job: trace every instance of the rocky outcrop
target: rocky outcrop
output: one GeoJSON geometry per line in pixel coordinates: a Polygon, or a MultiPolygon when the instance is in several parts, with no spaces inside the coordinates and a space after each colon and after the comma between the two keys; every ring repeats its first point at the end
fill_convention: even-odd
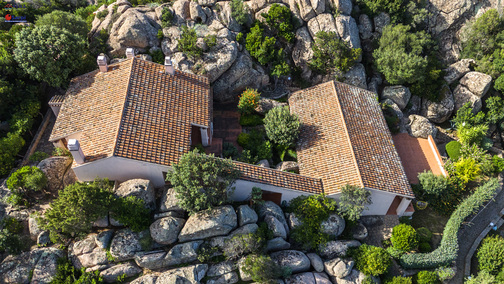
{"type": "Polygon", "coordinates": [[[358,223],[353,229],[352,227],[352,237],[357,240],[361,241],[368,237],[368,231],[366,227],[362,223],[358,223]]]}
{"type": "Polygon", "coordinates": [[[411,97],[411,93],[409,89],[409,88],[406,87],[401,85],[396,85],[394,86],[388,86],[383,89],[382,96],[383,99],[389,99],[391,100],[398,105],[401,110],[403,110],[407,105],[411,97]]]}
{"type": "Polygon", "coordinates": [[[277,101],[272,99],[264,98],[260,98],[258,105],[255,110],[259,113],[265,115],[267,112],[276,107],[280,107],[287,106],[287,103],[277,101]]]}
{"type": "Polygon", "coordinates": [[[206,273],[208,269],[208,264],[196,264],[198,265],[193,265],[185,267],[173,269],[168,271],[164,272],[158,276],[156,283],[162,284],[167,283],[171,283],[198,284],[202,280],[206,273]]]}
{"type": "MultiPolygon", "coordinates": [[[[218,20],[227,28],[232,31],[239,32],[243,29],[242,28],[240,24],[232,17],[231,1],[221,1],[217,3],[219,5],[220,9],[214,11],[216,15],[218,20]]],[[[248,19],[249,18],[247,22],[251,22],[253,18],[249,15],[248,19]]]]}
{"type": "Polygon", "coordinates": [[[240,227],[249,224],[255,224],[258,220],[258,216],[256,212],[247,205],[240,205],[237,210],[238,216],[238,223],[240,227]]]}
{"type": "Polygon", "coordinates": [[[345,228],[345,221],[342,217],[337,214],[334,213],[329,215],[329,218],[321,223],[322,231],[323,232],[331,236],[337,237],[341,235],[343,232],[345,228]]]}
{"type": "Polygon", "coordinates": [[[174,189],[172,188],[165,188],[162,196],[159,210],[162,212],[173,211],[179,211],[183,210],[178,206],[178,201],[176,197],[176,193],[174,189]]]}
{"type": "Polygon", "coordinates": [[[140,243],[140,239],[150,232],[146,231],[139,233],[132,232],[130,229],[122,229],[116,233],[111,242],[110,249],[110,254],[114,257],[116,261],[122,261],[126,260],[133,259],[136,253],[142,251],[142,247],[140,243]]]}
{"type": "Polygon", "coordinates": [[[7,256],[0,265],[0,282],[8,284],[27,283],[39,283],[41,284],[50,283],[56,273],[57,261],[60,258],[64,257],[64,252],[55,248],[37,248],[35,249],[16,256],[14,255],[7,256]]]}
{"type": "Polygon", "coordinates": [[[286,250],[290,248],[290,243],[286,241],[282,238],[281,237],[277,237],[267,241],[265,250],[268,252],[280,251],[281,250],[286,250]]]}
{"type": "Polygon", "coordinates": [[[148,180],[142,179],[133,179],[121,183],[114,193],[120,197],[125,197],[132,196],[137,198],[143,200],[146,208],[153,210],[156,208],[154,187],[152,183],[148,180]]]}
{"type": "Polygon", "coordinates": [[[180,218],[170,217],[167,217],[156,220],[150,227],[150,232],[152,239],[156,242],[160,244],[164,244],[166,245],[171,244],[177,241],[178,235],[184,226],[185,220],[180,218]]]}
{"type": "Polygon", "coordinates": [[[409,119],[408,129],[408,133],[409,131],[410,135],[416,138],[424,138],[426,139],[430,135],[435,138],[437,134],[437,128],[426,118],[422,116],[416,115],[411,115],[407,118],[409,119]]]}
{"type": "Polygon", "coordinates": [[[281,162],[275,166],[275,169],[282,171],[293,171],[297,173],[299,172],[299,166],[297,162],[291,161],[284,161],[282,162],[281,162]]]}
{"type": "Polygon", "coordinates": [[[105,270],[100,273],[100,276],[103,277],[103,280],[108,283],[114,283],[117,281],[118,277],[126,277],[126,278],[134,276],[139,274],[143,271],[138,266],[133,263],[129,262],[127,263],[115,265],[105,270]]]}
{"type": "Polygon", "coordinates": [[[286,221],[285,216],[282,210],[278,205],[271,201],[267,201],[259,207],[258,211],[259,219],[264,220],[264,218],[268,215],[270,215],[274,217],[281,222],[284,226],[286,230],[286,232],[289,232],[289,228],[286,221]]]}
{"type": "Polygon", "coordinates": [[[316,34],[321,31],[330,32],[334,32],[338,34],[338,29],[337,29],[335,20],[332,14],[326,13],[325,14],[321,14],[311,19],[307,24],[308,30],[311,36],[311,38],[315,39],[316,34]]]}
{"type": "Polygon", "coordinates": [[[304,80],[309,80],[312,74],[312,71],[309,65],[313,57],[313,52],[312,48],[313,44],[313,40],[307,27],[300,27],[296,32],[296,41],[294,47],[292,51],[292,59],[294,63],[297,67],[301,68],[301,75],[304,80]]]}
{"type": "Polygon", "coordinates": [[[422,105],[421,114],[431,121],[435,123],[442,123],[449,119],[455,107],[455,103],[453,95],[448,86],[443,86],[440,92],[440,102],[433,102],[425,99],[422,105]]]}
{"type": "Polygon", "coordinates": [[[348,249],[353,247],[357,247],[361,245],[360,242],[353,240],[349,241],[331,241],[324,245],[321,245],[319,249],[320,251],[320,255],[324,258],[328,259],[332,259],[337,257],[341,257],[345,256],[348,249]]]}
{"type": "Polygon", "coordinates": [[[459,79],[467,73],[471,71],[470,66],[476,64],[475,60],[471,59],[463,59],[459,61],[456,61],[458,62],[451,64],[447,69],[443,70],[445,73],[444,80],[449,84],[453,83],[454,82],[459,79]]]}
{"type": "Polygon", "coordinates": [[[320,272],[324,271],[324,263],[320,257],[320,256],[315,253],[310,253],[306,254],[309,259],[310,259],[311,265],[315,271],[320,272]]]}
{"type": "Polygon", "coordinates": [[[51,157],[43,160],[36,166],[47,176],[47,188],[51,191],[56,192],[63,189],[63,182],[62,178],[67,170],[70,166],[72,162],[72,158],[64,156],[57,157],[51,157]]]}
{"type": "Polygon", "coordinates": [[[209,238],[209,237],[225,235],[237,227],[237,216],[232,206],[223,206],[210,210],[202,211],[190,216],[179,235],[179,241],[182,242],[201,239],[209,238]]]}
{"type": "Polygon", "coordinates": [[[306,22],[307,22],[312,18],[316,16],[316,12],[313,9],[309,0],[294,0],[294,2],[295,8],[299,10],[299,14],[302,19],[306,22]]]}
{"type": "MultiPolygon", "coordinates": [[[[150,47],[159,46],[159,40],[157,37],[157,31],[161,28],[158,22],[148,15],[148,13],[144,13],[139,9],[128,9],[115,21],[110,30],[109,44],[112,49],[111,54],[116,55],[124,56],[126,48],[131,47],[136,48],[141,52],[145,52],[150,47]]],[[[151,12],[155,15],[154,11],[151,12]]]]}
{"type": "Polygon", "coordinates": [[[245,51],[239,55],[233,65],[216,80],[213,85],[214,99],[219,102],[224,102],[232,100],[240,93],[248,87],[258,89],[269,84],[269,77],[264,70],[259,64],[253,63],[252,59],[248,53],[245,51]]]}
{"type": "Polygon", "coordinates": [[[326,273],[330,276],[341,278],[347,277],[351,273],[355,263],[351,260],[345,260],[338,258],[334,258],[336,259],[329,260],[325,262],[324,263],[324,268],[326,273]]]}
{"type": "Polygon", "coordinates": [[[476,96],[481,98],[487,93],[490,88],[492,81],[492,76],[482,73],[473,71],[474,72],[469,72],[463,76],[460,80],[460,84],[464,86],[472,93],[476,96]]]}
{"type": "Polygon", "coordinates": [[[472,0],[459,0],[455,1],[443,0],[432,1],[428,7],[430,14],[429,24],[432,32],[435,34],[438,34],[446,30],[452,26],[456,21],[460,19],[463,14],[470,11],[477,2],[478,1],[472,0]]]}
{"type": "Polygon", "coordinates": [[[360,88],[366,89],[367,86],[365,69],[364,65],[360,63],[357,63],[347,72],[341,77],[343,77],[342,82],[359,87],[360,88]]]}
{"type": "Polygon", "coordinates": [[[158,276],[150,274],[149,275],[145,275],[140,277],[136,279],[129,283],[132,284],[155,284],[158,276]]]}
{"type": "Polygon", "coordinates": [[[350,15],[352,11],[353,6],[351,0],[332,0],[328,1],[331,7],[336,9],[340,14],[345,15],[350,15]]]}
{"type": "Polygon", "coordinates": [[[288,238],[287,237],[287,233],[282,223],[276,218],[271,215],[267,215],[264,219],[264,220],[268,226],[269,230],[271,230],[272,233],[274,237],[280,237],[284,239],[288,238]]]}
{"type": "Polygon", "coordinates": [[[303,253],[299,251],[293,250],[286,250],[277,252],[271,254],[271,259],[279,265],[283,267],[288,267],[291,269],[292,273],[296,273],[309,271],[310,267],[310,261],[308,257],[303,253]]]}
{"type": "Polygon", "coordinates": [[[36,240],[40,233],[44,232],[43,231],[39,226],[36,220],[37,219],[33,217],[29,217],[28,221],[28,225],[30,236],[32,240],[36,240]]]}
{"type": "Polygon", "coordinates": [[[368,39],[372,37],[373,28],[373,24],[371,20],[368,15],[364,14],[361,14],[359,17],[359,23],[358,27],[361,39],[366,40],[364,39],[368,39]]]}
{"type": "Polygon", "coordinates": [[[340,15],[335,18],[335,22],[338,33],[341,38],[342,39],[350,44],[351,47],[356,49],[361,47],[359,35],[359,31],[358,27],[354,18],[349,16],[344,15],[340,15]]]}
{"type": "MultiPolygon", "coordinates": [[[[366,277],[366,275],[361,272],[357,270],[353,269],[349,275],[343,278],[330,277],[332,281],[333,279],[333,283],[344,284],[349,284],[362,283],[363,281],[366,277]]],[[[375,278],[374,281],[376,281],[375,278]]]]}
{"type": "Polygon", "coordinates": [[[317,283],[312,272],[305,272],[303,273],[295,274],[290,276],[285,279],[285,283],[292,284],[317,284],[317,283]]]}
{"type": "Polygon", "coordinates": [[[453,92],[454,99],[455,103],[455,111],[459,109],[465,104],[469,102],[470,102],[473,109],[473,113],[476,113],[480,111],[482,107],[482,103],[481,98],[472,93],[469,89],[461,84],[459,84],[455,89],[453,92]]]}
{"type": "Polygon", "coordinates": [[[68,254],[69,258],[75,267],[79,269],[83,267],[88,268],[94,267],[98,265],[104,265],[109,263],[106,252],[107,247],[103,248],[97,245],[96,238],[96,234],[90,234],[84,239],[80,241],[75,242],[69,246],[68,254]]]}
{"type": "Polygon", "coordinates": [[[386,13],[382,12],[373,18],[374,22],[375,32],[381,34],[384,27],[390,24],[390,16],[386,13]]]}
{"type": "Polygon", "coordinates": [[[192,262],[197,259],[197,251],[199,247],[204,241],[195,241],[176,245],[167,252],[163,251],[154,251],[143,253],[145,252],[137,253],[135,256],[135,261],[138,266],[149,269],[153,270],[192,262]]]}

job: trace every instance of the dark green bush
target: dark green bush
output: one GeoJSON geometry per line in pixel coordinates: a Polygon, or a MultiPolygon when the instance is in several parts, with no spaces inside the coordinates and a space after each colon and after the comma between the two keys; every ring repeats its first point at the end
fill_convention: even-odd
{"type": "Polygon", "coordinates": [[[479,265],[479,270],[483,270],[495,275],[501,270],[504,264],[504,238],[498,235],[494,235],[492,236],[487,236],[482,242],[477,252],[477,257],[479,265]]]}
{"type": "Polygon", "coordinates": [[[419,227],[421,228],[416,229],[416,231],[418,235],[419,242],[430,242],[433,234],[432,233],[428,228],[424,227],[419,227]]]}
{"type": "Polygon", "coordinates": [[[204,37],[204,41],[208,48],[212,48],[213,47],[217,44],[217,40],[216,35],[208,35],[204,37]]]}
{"type": "MultiPolygon", "coordinates": [[[[150,56],[151,55],[153,63],[154,62],[160,64],[164,64],[165,56],[162,50],[160,49],[152,51],[149,52],[150,56]]],[[[159,30],[158,33],[159,35],[159,30]]]]}
{"type": "Polygon", "coordinates": [[[367,275],[377,276],[386,273],[392,262],[390,255],[388,254],[386,250],[380,247],[371,246],[366,244],[363,244],[354,251],[353,255],[356,265],[355,263],[357,269],[367,275]]]}
{"type": "Polygon", "coordinates": [[[257,59],[260,64],[265,65],[269,63],[274,62],[278,55],[278,54],[275,48],[276,39],[273,37],[264,36],[264,31],[261,27],[259,23],[256,23],[251,29],[249,33],[247,33],[245,46],[250,55],[256,59],[257,59]]]}
{"type": "Polygon", "coordinates": [[[430,171],[425,171],[419,174],[418,173],[418,178],[423,190],[427,194],[432,195],[436,197],[446,193],[450,186],[449,182],[447,178],[441,175],[435,175],[430,171]]]}
{"type": "Polygon", "coordinates": [[[238,150],[233,143],[228,142],[224,142],[223,144],[222,153],[225,158],[230,158],[234,159],[239,155],[238,150]]]}
{"type": "Polygon", "coordinates": [[[254,114],[244,114],[240,116],[240,120],[239,121],[240,125],[245,126],[249,126],[251,127],[261,125],[263,124],[263,119],[260,115],[254,114]]]}
{"type": "Polygon", "coordinates": [[[231,16],[235,19],[238,24],[243,25],[247,22],[248,18],[248,13],[249,15],[248,9],[246,4],[244,4],[243,0],[232,0],[230,4],[231,8],[231,16]]]}
{"type": "Polygon", "coordinates": [[[492,163],[494,168],[494,172],[496,173],[500,173],[500,172],[504,171],[504,159],[499,157],[496,155],[495,154],[492,158],[492,163]]]}
{"type": "Polygon", "coordinates": [[[227,259],[236,259],[244,255],[254,253],[258,253],[262,252],[262,250],[265,244],[266,240],[262,238],[256,233],[251,233],[249,234],[237,235],[230,239],[226,241],[223,251],[227,259]]]}
{"type": "Polygon", "coordinates": [[[28,244],[30,242],[23,237],[22,238],[21,233],[23,229],[23,226],[21,222],[15,218],[9,216],[5,216],[0,222],[0,252],[5,252],[9,254],[18,254],[25,250],[29,249],[28,244]]]}
{"type": "Polygon", "coordinates": [[[412,278],[410,277],[409,277],[396,276],[391,279],[385,281],[384,283],[387,284],[413,284],[412,278]]]}
{"type": "Polygon", "coordinates": [[[336,208],[336,201],[322,194],[321,195],[301,196],[295,198],[290,201],[288,207],[288,211],[295,213],[301,224],[291,230],[291,238],[306,249],[314,249],[326,243],[330,240],[330,236],[322,231],[321,224],[324,221],[328,218],[330,214],[334,212],[336,208]]]}
{"type": "Polygon", "coordinates": [[[47,184],[47,178],[45,174],[39,168],[35,167],[26,166],[21,168],[16,171],[7,179],[6,184],[11,192],[11,196],[7,200],[7,202],[13,205],[20,205],[28,203],[29,192],[34,191],[39,191],[43,189],[47,184]]]}
{"type": "Polygon", "coordinates": [[[114,200],[111,205],[111,215],[114,219],[127,226],[132,230],[136,232],[139,232],[149,228],[151,221],[150,214],[150,210],[145,207],[144,201],[133,196],[129,196],[124,198],[119,197],[114,200]]]}
{"type": "Polygon", "coordinates": [[[265,20],[268,27],[275,37],[278,36],[288,42],[293,42],[294,38],[292,18],[292,13],[290,9],[286,6],[275,3],[271,5],[268,13],[262,13],[261,15],[265,20]]]}
{"type": "Polygon", "coordinates": [[[386,0],[357,0],[357,4],[362,8],[364,13],[371,16],[377,16],[380,12],[384,12],[390,15],[393,22],[399,21],[403,19],[403,15],[406,11],[407,5],[407,1],[403,0],[394,0],[390,1],[386,0]]]}
{"type": "Polygon", "coordinates": [[[32,162],[39,162],[49,157],[50,155],[44,152],[39,151],[35,151],[29,158],[29,161],[32,162]]]}
{"type": "Polygon", "coordinates": [[[170,27],[172,24],[173,18],[173,14],[169,8],[166,7],[162,9],[161,24],[162,28],[170,27]]]}
{"type": "Polygon", "coordinates": [[[416,283],[419,284],[434,284],[439,283],[439,279],[437,273],[433,271],[420,271],[416,276],[416,283]]]}
{"type": "Polygon", "coordinates": [[[183,25],[184,26],[181,26],[182,33],[180,38],[178,41],[178,49],[192,59],[197,59],[201,57],[203,53],[202,49],[201,48],[197,46],[197,37],[196,32],[194,28],[189,29],[187,26],[183,25]]]}
{"type": "Polygon", "coordinates": [[[237,142],[241,147],[245,147],[244,148],[248,146],[250,138],[250,134],[246,133],[241,133],[238,135],[237,142]]]}
{"type": "Polygon", "coordinates": [[[432,248],[430,244],[428,243],[430,242],[420,242],[419,246],[418,248],[421,253],[427,253],[432,251],[432,248]]]}
{"type": "Polygon", "coordinates": [[[341,193],[338,206],[338,212],[347,219],[351,221],[357,221],[360,217],[366,206],[372,203],[371,196],[371,192],[365,188],[349,185],[347,184],[341,188],[341,193]]]}
{"type": "Polygon", "coordinates": [[[390,256],[395,259],[399,259],[404,253],[404,251],[398,249],[391,246],[386,248],[387,254],[388,252],[390,256]]]}
{"type": "Polygon", "coordinates": [[[392,245],[396,248],[406,252],[412,251],[418,247],[418,236],[415,229],[412,226],[404,224],[399,224],[393,228],[392,233],[391,239],[392,245]]]}
{"type": "Polygon", "coordinates": [[[361,49],[354,49],[346,42],[340,39],[339,35],[335,32],[318,31],[316,35],[314,44],[312,45],[313,57],[309,64],[310,68],[321,74],[327,74],[336,71],[346,72],[352,67],[361,54],[361,49]]]}
{"type": "Polygon", "coordinates": [[[459,159],[460,155],[460,149],[462,146],[462,144],[460,142],[456,141],[452,141],[448,143],[447,143],[445,147],[446,151],[448,155],[453,161],[457,161],[459,159]]]}
{"type": "Polygon", "coordinates": [[[300,124],[298,117],[294,114],[291,114],[288,106],[283,107],[279,106],[269,111],[266,115],[264,120],[266,133],[269,139],[276,144],[284,146],[287,148],[294,145],[298,137],[300,124]]]}
{"type": "Polygon", "coordinates": [[[406,254],[401,257],[400,261],[402,266],[407,269],[429,269],[448,265],[457,258],[459,246],[458,245],[458,231],[463,221],[472,214],[478,211],[480,207],[488,201],[495,195],[496,191],[499,187],[498,179],[490,179],[489,181],[477,188],[473,194],[462,202],[453,213],[447,223],[443,232],[441,243],[437,249],[430,253],[422,253],[406,254]]]}
{"type": "Polygon", "coordinates": [[[101,11],[97,13],[96,12],[96,17],[101,20],[103,20],[108,14],[109,13],[107,9],[106,9],[102,11],[101,11]]]}
{"type": "Polygon", "coordinates": [[[0,175],[5,175],[9,174],[15,163],[16,157],[21,150],[25,143],[24,139],[17,133],[8,133],[7,136],[0,139],[0,175]]]}
{"type": "Polygon", "coordinates": [[[60,258],[57,262],[56,274],[50,284],[68,284],[72,283],[79,284],[99,284],[104,283],[103,278],[99,276],[99,271],[91,272],[85,272],[85,268],[82,268],[80,271],[75,269],[71,262],[64,258],[60,258]]]}
{"type": "Polygon", "coordinates": [[[89,5],[87,6],[78,8],[75,12],[75,14],[83,19],[86,23],[89,30],[92,28],[92,21],[94,20],[95,14],[92,12],[95,12],[98,8],[98,6],[94,5],[89,5]]]}
{"type": "Polygon", "coordinates": [[[273,155],[272,148],[273,147],[270,141],[264,141],[264,142],[260,144],[258,148],[256,149],[257,153],[257,156],[259,160],[266,159],[268,160],[272,158],[273,155]]]}
{"type": "Polygon", "coordinates": [[[249,255],[245,260],[245,265],[243,266],[243,270],[246,274],[250,275],[254,282],[266,283],[270,283],[271,280],[276,279],[282,277],[287,277],[292,273],[288,267],[282,267],[276,264],[269,256],[259,255],[249,255]]]}

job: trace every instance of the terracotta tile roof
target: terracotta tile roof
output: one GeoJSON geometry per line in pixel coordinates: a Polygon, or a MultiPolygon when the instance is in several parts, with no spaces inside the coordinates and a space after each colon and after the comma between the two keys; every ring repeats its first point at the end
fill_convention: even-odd
{"type": "Polygon", "coordinates": [[[293,93],[289,99],[291,111],[299,116],[302,126],[297,152],[300,169],[300,174],[319,178],[323,180],[325,194],[331,194],[338,193],[343,185],[350,184],[408,196],[414,196],[406,176],[389,131],[374,93],[352,86],[338,82],[332,81],[293,93]]]}
{"type": "Polygon", "coordinates": [[[169,165],[174,162],[178,162],[180,156],[190,150],[191,124],[195,124],[204,127],[210,127],[212,113],[211,112],[213,100],[211,96],[209,79],[205,77],[177,71],[174,76],[169,75],[164,72],[164,66],[147,61],[135,59],[133,63],[128,92],[118,136],[114,155],[122,157],[160,164],[169,165]]]}
{"type": "Polygon", "coordinates": [[[51,106],[61,106],[65,98],[65,95],[55,95],[49,100],[48,104],[51,106]]]}
{"type": "Polygon", "coordinates": [[[210,128],[212,101],[208,78],[176,71],[174,76],[165,74],[163,65],[134,58],[109,66],[109,71],[103,74],[97,70],[73,79],[68,90],[49,141],[55,141],[75,133],[82,133],[79,140],[87,162],[113,155],[133,159],[160,164],[168,165],[178,160],[182,153],[189,151],[191,123],[210,128]]]}
{"type": "Polygon", "coordinates": [[[269,168],[233,161],[237,168],[237,169],[241,171],[241,175],[239,179],[281,187],[312,193],[318,194],[323,192],[322,180],[319,178],[315,178],[269,168]]]}

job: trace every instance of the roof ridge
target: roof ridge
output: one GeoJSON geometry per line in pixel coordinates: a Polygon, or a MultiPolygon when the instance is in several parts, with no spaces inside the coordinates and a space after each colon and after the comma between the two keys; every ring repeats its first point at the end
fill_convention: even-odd
{"type": "Polygon", "coordinates": [[[364,183],[362,177],[358,162],[355,154],[354,147],[350,139],[348,128],[344,114],[344,112],[341,106],[341,102],[336,88],[336,81],[332,79],[332,85],[338,108],[339,108],[341,116],[341,121],[344,127],[344,130],[346,135],[346,139],[348,143],[350,146],[352,159],[355,165],[360,183],[360,187],[364,187],[364,183]]]}
{"type": "Polygon", "coordinates": [[[112,153],[112,156],[116,156],[117,152],[118,144],[118,138],[120,134],[120,130],[124,120],[124,118],[126,111],[126,106],[130,92],[130,87],[132,78],[132,74],[134,66],[136,63],[136,57],[131,58],[131,64],[130,69],[128,73],[128,78],[129,76],[128,82],[126,88],[126,92],[124,100],[123,107],[121,113],[121,118],[120,118],[115,137],[114,144],[114,149],[112,153]]]}
{"type": "Polygon", "coordinates": [[[253,167],[269,170],[296,177],[307,178],[308,178],[321,181],[323,180],[320,178],[303,175],[295,173],[293,173],[272,168],[269,168],[257,165],[245,163],[243,162],[232,160],[233,163],[253,167]]]}

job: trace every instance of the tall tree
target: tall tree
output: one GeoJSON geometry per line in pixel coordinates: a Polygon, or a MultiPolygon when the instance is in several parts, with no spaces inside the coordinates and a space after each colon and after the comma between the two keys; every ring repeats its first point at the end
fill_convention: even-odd
{"type": "Polygon", "coordinates": [[[76,34],[80,36],[84,39],[87,37],[88,29],[86,22],[79,16],[68,12],[58,10],[54,10],[53,12],[44,15],[38,18],[35,24],[37,26],[52,26],[61,29],[65,29],[71,33],[76,34]]]}
{"type": "Polygon", "coordinates": [[[61,29],[56,27],[43,25],[30,29],[24,29],[16,35],[16,48],[14,52],[15,59],[21,68],[34,79],[46,82],[52,86],[58,87],[66,84],[68,78],[72,72],[81,66],[81,62],[86,50],[86,43],[79,35],[73,34],[65,29],[61,29]]]}

